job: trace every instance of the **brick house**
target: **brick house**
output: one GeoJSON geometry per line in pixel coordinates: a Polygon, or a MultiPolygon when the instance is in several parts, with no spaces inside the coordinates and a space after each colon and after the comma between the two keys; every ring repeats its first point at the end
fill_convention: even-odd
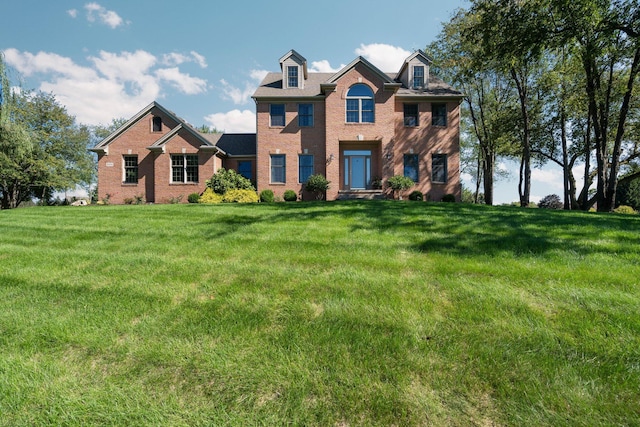
{"type": "Polygon", "coordinates": [[[444,195],[453,194],[460,201],[459,105],[464,95],[429,73],[431,60],[420,50],[407,57],[398,73],[384,73],[360,56],[336,73],[309,73],[305,58],[292,49],[280,59],[280,71],[267,74],[253,95],[256,104],[257,134],[202,134],[157,103],[152,103],[91,150],[98,154],[99,197],[103,198],[108,193],[115,204],[142,193],[147,201],[159,203],[204,190],[204,182],[220,167],[235,169],[255,183],[258,190],[270,189],[280,196],[288,189],[295,190],[304,200],[311,197],[302,190],[307,178],[314,173],[324,175],[332,184],[326,196],[328,200],[353,197],[390,197],[390,191],[379,186],[393,175],[407,175],[417,183],[407,191],[420,190],[427,200],[441,200],[444,195]]]}

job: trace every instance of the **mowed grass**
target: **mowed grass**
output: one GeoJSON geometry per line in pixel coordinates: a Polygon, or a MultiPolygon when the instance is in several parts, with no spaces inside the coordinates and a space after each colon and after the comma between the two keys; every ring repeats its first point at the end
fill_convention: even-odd
{"type": "Polygon", "coordinates": [[[377,201],[243,205],[172,205],[35,208],[0,211],[0,426],[77,425],[300,425],[343,426],[369,425],[486,426],[640,425],[640,217],[432,203],[377,201]]]}

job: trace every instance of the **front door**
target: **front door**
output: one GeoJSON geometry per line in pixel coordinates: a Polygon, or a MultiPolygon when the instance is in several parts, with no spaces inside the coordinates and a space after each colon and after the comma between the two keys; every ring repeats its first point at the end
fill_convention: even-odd
{"type": "Polygon", "coordinates": [[[371,150],[345,150],[343,154],[344,156],[344,187],[348,189],[365,189],[367,188],[371,178],[371,150]]]}
{"type": "Polygon", "coordinates": [[[351,175],[351,189],[366,189],[365,164],[365,156],[351,156],[351,169],[350,167],[351,175]]]}

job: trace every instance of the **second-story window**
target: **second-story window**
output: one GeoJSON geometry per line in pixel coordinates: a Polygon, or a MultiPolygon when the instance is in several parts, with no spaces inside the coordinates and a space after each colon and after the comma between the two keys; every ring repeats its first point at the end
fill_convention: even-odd
{"type": "Polygon", "coordinates": [[[432,126],[438,126],[447,127],[447,108],[446,104],[437,104],[435,102],[432,106],[432,126]]]}
{"type": "Polygon", "coordinates": [[[414,127],[418,126],[418,104],[404,104],[404,126],[409,127],[414,127]]]}
{"type": "Polygon", "coordinates": [[[311,127],[314,125],[313,120],[313,104],[298,104],[298,125],[301,127],[311,127]]]}
{"type": "Polygon", "coordinates": [[[372,123],[375,121],[374,106],[374,100],[373,91],[365,84],[358,83],[352,86],[347,93],[346,106],[346,123],[372,123]]]}
{"type": "Polygon", "coordinates": [[[288,66],[287,69],[287,87],[290,88],[298,88],[298,67],[296,66],[288,66]]]}
{"type": "Polygon", "coordinates": [[[275,127],[285,127],[285,104],[270,104],[270,126],[275,127]]]}

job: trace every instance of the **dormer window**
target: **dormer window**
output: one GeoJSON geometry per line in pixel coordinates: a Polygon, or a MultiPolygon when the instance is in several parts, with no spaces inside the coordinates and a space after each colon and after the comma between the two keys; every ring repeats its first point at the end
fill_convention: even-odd
{"type": "Polygon", "coordinates": [[[162,130],[162,121],[161,117],[155,116],[154,116],[152,120],[152,131],[155,132],[161,132],[162,130]]]}
{"type": "Polygon", "coordinates": [[[290,88],[297,88],[299,87],[298,80],[298,67],[296,66],[288,66],[287,69],[287,87],[290,88]]]}
{"type": "Polygon", "coordinates": [[[424,78],[425,74],[424,70],[424,66],[414,66],[413,69],[413,89],[422,89],[424,86],[424,78]]]}

